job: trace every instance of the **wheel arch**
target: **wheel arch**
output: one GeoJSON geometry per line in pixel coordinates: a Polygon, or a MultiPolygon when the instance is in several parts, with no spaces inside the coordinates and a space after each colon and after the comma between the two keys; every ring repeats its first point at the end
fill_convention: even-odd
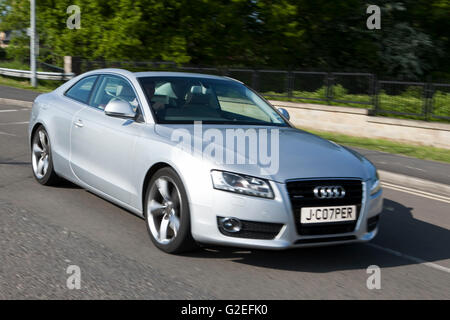
{"type": "Polygon", "coordinates": [[[145,216],[145,198],[147,189],[150,181],[154,174],[159,170],[166,167],[170,168],[175,171],[182,183],[185,190],[188,201],[190,207],[191,203],[190,192],[189,192],[185,178],[180,172],[180,171],[175,165],[168,161],[159,161],[155,163],[148,169],[142,184],[141,195],[142,215],[145,216]]]}
{"type": "Polygon", "coordinates": [[[42,126],[47,132],[48,132],[46,128],[42,122],[36,122],[33,126],[33,127],[30,134],[29,141],[29,145],[31,148],[33,141],[33,137],[37,129],[42,126]]]}
{"type": "Polygon", "coordinates": [[[163,168],[168,167],[172,169],[180,176],[177,171],[173,166],[166,162],[158,162],[154,164],[148,169],[144,179],[142,188],[141,192],[142,212],[143,216],[145,216],[145,198],[148,186],[151,179],[155,173],[159,170],[163,168]]]}

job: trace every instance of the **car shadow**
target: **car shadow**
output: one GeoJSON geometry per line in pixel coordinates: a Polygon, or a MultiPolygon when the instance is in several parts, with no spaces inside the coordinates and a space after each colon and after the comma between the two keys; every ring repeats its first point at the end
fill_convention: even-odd
{"type": "Polygon", "coordinates": [[[75,184],[70,181],[65,179],[61,179],[61,181],[57,184],[55,186],[51,186],[54,188],[67,189],[82,189],[81,187],[75,184]]]}
{"type": "MultiPolygon", "coordinates": [[[[48,186],[44,186],[50,189],[81,189],[83,188],[75,184],[70,181],[63,178],[61,178],[59,182],[54,185],[48,186]]],[[[35,183],[39,183],[34,179],[33,179],[35,183]]],[[[33,178],[33,176],[31,173],[30,177],[33,178]]]]}
{"type": "MultiPolygon", "coordinates": [[[[203,258],[226,259],[238,263],[254,266],[280,270],[323,273],[346,270],[365,269],[370,265],[377,265],[381,268],[417,264],[416,261],[395,255],[362,243],[323,247],[301,248],[282,251],[256,250],[230,248],[222,247],[205,247],[198,251],[184,255],[195,258],[203,258]]],[[[450,255],[448,248],[450,241],[450,230],[421,220],[415,219],[412,213],[412,209],[390,199],[384,199],[384,211],[381,214],[379,233],[375,239],[371,242],[379,246],[400,252],[430,262],[449,259],[450,255]]]]}

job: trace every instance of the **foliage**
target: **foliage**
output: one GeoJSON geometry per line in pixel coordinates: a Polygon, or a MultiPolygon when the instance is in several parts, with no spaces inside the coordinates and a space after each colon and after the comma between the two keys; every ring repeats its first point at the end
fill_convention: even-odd
{"type": "MultiPolygon", "coordinates": [[[[450,6],[448,0],[380,0],[373,2],[381,7],[381,30],[367,30],[366,25],[366,15],[367,2],[359,0],[336,1],[320,0],[38,0],[37,5],[37,26],[41,46],[60,56],[68,55],[79,56],[92,60],[161,60],[202,65],[286,68],[345,71],[356,70],[377,73],[380,77],[413,80],[425,80],[430,75],[443,82],[450,79],[450,36],[450,6]],[[81,30],[66,28],[67,7],[74,4],[81,7],[81,30]]],[[[29,0],[0,0],[0,30],[25,30],[29,24],[29,0]]],[[[28,41],[22,34],[9,51],[9,56],[26,60],[28,41]]]]}
{"type": "Polygon", "coordinates": [[[39,92],[49,92],[53,90],[62,84],[62,81],[44,80],[38,80],[38,86],[35,88],[31,86],[29,79],[20,78],[16,78],[0,76],[0,85],[9,86],[17,88],[29,90],[39,92]]]}
{"type": "Polygon", "coordinates": [[[0,47],[0,60],[5,60],[7,56],[6,50],[5,49],[0,47]]]}
{"type": "Polygon", "coordinates": [[[1,61],[0,63],[0,67],[5,68],[15,69],[22,70],[30,70],[30,67],[28,63],[24,63],[20,61],[14,60],[7,60],[5,61],[1,61]]]}

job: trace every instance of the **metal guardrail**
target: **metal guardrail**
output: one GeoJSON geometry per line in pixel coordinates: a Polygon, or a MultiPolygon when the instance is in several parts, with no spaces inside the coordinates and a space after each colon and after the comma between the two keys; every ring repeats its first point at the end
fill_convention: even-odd
{"type": "MultiPolygon", "coordinates": [[[[45,72],[39,71],[37,73],[37,77],[38,79],[47,80],[61,80],[63,81],[72,79],[75,75],[71,73],[45,72]]],[[[23,78],[31,78],[31,71],[27,70],[12,69],[6,68],[0,68],[0,75],[2,75],[23,78]]]]}

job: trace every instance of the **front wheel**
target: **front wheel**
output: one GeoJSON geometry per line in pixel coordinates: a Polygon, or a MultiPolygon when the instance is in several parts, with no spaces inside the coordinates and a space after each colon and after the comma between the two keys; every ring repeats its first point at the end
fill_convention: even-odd
{"type": "Polygon", "coordinates": [[[152,242],[160,249],[168,253],[179,253],[189,251],[196,248],[195,242],[191,235],[190,215],[186,192],[180,178],[173,169],[166,167],[157,171],[151,179],[145,195],[144,209],[147,226],[152,242]]]}

